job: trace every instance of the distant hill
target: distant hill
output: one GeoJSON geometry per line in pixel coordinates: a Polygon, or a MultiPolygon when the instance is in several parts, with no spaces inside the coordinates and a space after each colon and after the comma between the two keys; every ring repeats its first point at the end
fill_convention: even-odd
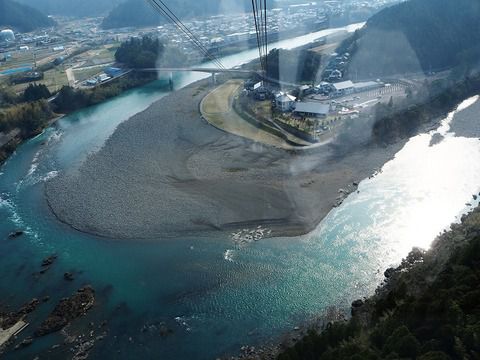
{"type": "MultiPolygon", "coordinates": [[[[109,15],[103,21],[102,27],[106,29],[125,27],[131,27],[154,26],[165,22],[166,20],[161,16],[144,0],[128,0],[113,9],[109,15]]],[[[169,7],[179,18],[185,18],[198,17],[215,14],[239,12],[251,8],[251,2],[247,0],[218,0],[214,1],[210,0],[170,0],[166,3],[169,7]]]]}
{"type": "Polygon", "coordinates": [[[468,62],[478,61],[480,53],[480,0],[411,0],[385,9],[369,19],[365,27],[350,38],[341,46],[340,51],[348,51],[353,54],[347,70],[351,78],[373,78],[378,76],[411,72],[423,72],[436,71],[468,62]]]}
{"type": "Polygon", "coordinates": [[[18,2],[26,4],[39,10],[45,14],[52,15],[57,15],[77,17],[88,17],[105,16],[116,6],[126,0],[17,0],[18,2]]]}
{"type": "Polygon", "coordinates": [[[102,22],[102,28],[107,29],[125,27],[130,27],[153,26],[158,25],[164,22],[163,18],[157,13],[153,9],[146,1],[140,0],[127,0],[126,2],[121,4],[114,8],[102,22]]]}
{"type": "Polygon", "coordinates": [[[0,0],[0,26],[5,27],[11,27],[21,32],[26,32],[34,30],[38,28],[53,26],[55,22],[39,11],[29,6],[25,5],[9,0],[0,0]]]}

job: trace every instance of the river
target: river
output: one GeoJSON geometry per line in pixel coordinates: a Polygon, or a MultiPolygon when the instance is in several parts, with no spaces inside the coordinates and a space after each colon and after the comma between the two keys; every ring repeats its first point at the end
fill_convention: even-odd
{"type": "MultiPolygon", "coordinates": [[[[263,344],[333,306],[346,309],[352,300],[371,294],[382,279],[384,270],[400,261],[413,246],[428,247],[437,234],[478,203],[472,200],[472,194],[479,192],[480,162],[470,160],[480,158],[480,143],[477,139],[454,136],[449,130],[449,116],[438,130],[412,138],[382,170],[376,177],[362,181],[358,193],[352,194],[341,206],[330,213],[312,233],[302,237],[268,239],[240,247],[235,245],[228,234],[216,233],[158,242],[140,242],[112,241],[77,232],[57,221],[48,208],[44,196],[44,182],[59,172],[76,167],[91,152],[99,149],[118,124],[144,109],[166,94],[163,81],[158,81],[91,108],[86,109],[66,117],[37,137],[22,145],[0,170],[0,244],[2,255],[0,266],[0,289],[3,302],[17,307],[34,297],[51,296],[50,301],[40,306],[29,318],[32,325],[21,334],[20,339],[31,334],[60,298],[70,295],[83,284],[92,284],[97,292],[96,306],[68,332],[94,321],[94,334],[108,330],[107,337],[96,345],[89,358],[115,358],[210,359],[225,354],[234,354],[245,344],[263,344]],[[32,274],[39,271],[42,258],[56,253],[59,259],[45,275],[32,274]],[[26,229],[26,235],[14,240],[7,238],[8,233],[17,228],[26,229]],[[430,146],[432,136],[437,131],[446,137],[438,145],[430,146]],[[69,283],[62,278],[65,271],[74,272],[75,280],[69,283]],[[98,325],[105,320],[108,324],[99,330],[98,325]]],[[[6,359],[31,358],[43,351],[51,358],[64,359],[70,350],[63,347],[48,353],[52,345],[64,342],[59,333],[36,340],[30,347],[8,353],[6,359]]],[[[292,47],[303,45],[335,30],[326,30],[280,43],[275,46],[292,47]]],[[[221,59],[226,66],[232,67],[255,58],[255,49],[221,59]]],[[[175,79],[176,86],[183,86],[208,75],[200,74],[179,74],[175,79]]],[[[462,103],[463,108],[473,105],[477,97],[462,103]]]]}

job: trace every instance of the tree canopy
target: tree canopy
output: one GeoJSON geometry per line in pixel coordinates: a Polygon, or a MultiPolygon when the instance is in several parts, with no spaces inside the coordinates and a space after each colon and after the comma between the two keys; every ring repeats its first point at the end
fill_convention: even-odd
{"type": "Polygon", "coordinates": [[[480,355],[480,268],[480,209],[476,209],[459,225],[440,237],[428,253],[416,248],[404,259],[398,268],[386,270],[386,280],[373,297],[352,306],[352,318],[348,321],[330,324],[322,333],[311,332],[295,345],[285,350],[278,356],[278,360],[293,360],[306,359],[310,360],[365,359],[414,359],[425,360],[478,359],[480,355]]]}

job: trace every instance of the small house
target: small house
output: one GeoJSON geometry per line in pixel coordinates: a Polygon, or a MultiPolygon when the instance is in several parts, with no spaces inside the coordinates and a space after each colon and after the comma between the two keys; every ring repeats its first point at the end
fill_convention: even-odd
{"type": "Polygon", "coordinates": [[[295,104],[296,99],[297,98],[292,95],[286,93],[280,92],[275,97],[275,107],[281,111],[285,112],[290,111],[293,109],[295,104]]]}

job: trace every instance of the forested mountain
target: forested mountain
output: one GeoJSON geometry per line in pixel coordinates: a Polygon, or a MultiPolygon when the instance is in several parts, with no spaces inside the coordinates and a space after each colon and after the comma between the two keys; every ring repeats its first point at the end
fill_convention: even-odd
{"type": "Polygon", "coordinates": [[[17,0],[17,1],[33,7],[48,15],[59,15],[77,17],[88,17],[103,16],[107,14],[117,5],[126,0],[17,0]]]}
{"type": "MultiPolygon", "coordinates": [[[[126,2],[119,5],[105,18],[102,27],[106,29],[122,27],[130,27],[151,26],[158,25],[165,22],[164,18],[154,11],[152,7],[144,0],[127,0],[126,2]]],[[[187,0],[171,0],[166,3],[173,12],[180,18],[199,17],[208,15],[242,11],[251,8],[251,2],[247,0],[187,0]]]]}
{"type": "Polygon", "coordinates": [[[39,28],[51,26],[55,24],[51,19],[37,10],[29,6],[17,3],[10,0],[0,0],[0,26],[5,27],[11,27],[18,31],[25,32],[31,31],[39,28]]]}
{"type": "Polygon", "coordinates": [[[350,78],[373,78],[384,75],[424,71],[436,71],[468,62],[478,61],[480,53],[480,2],[476,0],[411,0],[385,9],[375,15],[367,22],[366,26],[344,43],[341,50],[353,53],[353,57],[348,67],[350,78]]]}

